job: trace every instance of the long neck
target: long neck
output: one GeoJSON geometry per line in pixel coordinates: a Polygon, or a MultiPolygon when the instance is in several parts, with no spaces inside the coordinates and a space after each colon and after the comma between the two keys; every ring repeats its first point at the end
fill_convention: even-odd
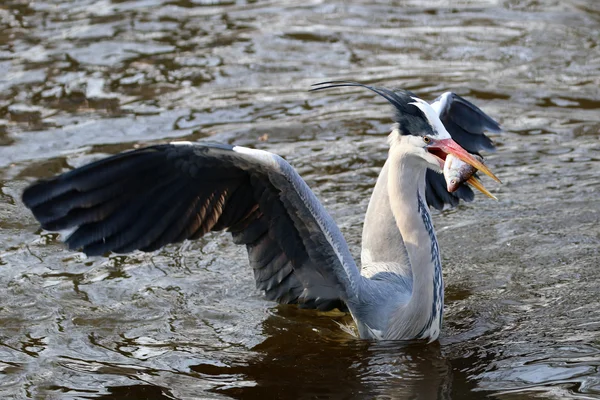
{"type": "Polygon", "coordinates": [[[388,187],[390,163],[389,158],[382,168],[375,186],[367,209],[363,226],[361,259],[362,275],[371,278],[379,274],[389,272],[411,279],[412,275],[410,264],[403,239],[398,230],[390,203],[388,187]]]}
{"type": "Polygon", "coordinates": [[[406,152],[402,146],[392,145],[388,159],[390,163],[387,182],[390,206],[396,225],[403,239],[413,278],[413,289],[408,303],[399,309],[392,319],[387,336],[391,339],[396,338],[419,338],[435,340],[439,333],[443,309],[443,282],[439,249],[429,210],[425,201],[425,178],[426,168],[418,158],[406,152]]]}

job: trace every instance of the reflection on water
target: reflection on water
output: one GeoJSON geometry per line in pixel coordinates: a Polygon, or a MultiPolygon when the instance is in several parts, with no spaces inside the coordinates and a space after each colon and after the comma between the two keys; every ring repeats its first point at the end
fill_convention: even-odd
{"type": "Polygon", "coordinates": [[[452,385],[452,368],[448,360],[441,355],[439,343],[431,346],[419,345],[403,345],[399,343],[382,343],[358,341],[348,338],[334,338],[340,334],[333,325],[333,330],[316,337],[309,324],[304,330],[299,327],[298,321],[285,323],[281,317],[296,319],[294,312],[285,312],[280,315],[268,317],[263,324],[264,331],[268,336],[266,340],[253,348],[254,357],[241,365],[222,367],[200,365],[191,367],[194,371],[218,377],[233,373],[248,382],[247,386],[241,385],[234,387],[217,387],[214,392],[225,393],[236,398],[262,398],[275,395],[279,398],[293,398],[302,393],[302,397],[345,398],[360,396],[368,397],[379,396],[392,399],[451,399],[452,385]]]}
{"type": "Polygon", "coordinates": [[[477,399],[489,396],[503,399],[600,397],[599,361],[600,214],[597,208],[600,117],[598,112],[600,3],[593,0],[514,0],[298,2],[123,0],[39,1],[7,0],[0,7],[0,298],[0,393],[18,398],[310,398],[477,399]],[[346,316],[275,306],[256,292],[243,249],[236,248],[224,234],[153,253],[92,259],[64,250],[56,235],[43,232],[20,203],[20,193],[27,182],[75,167],[107,154],[176,138],[186,140],[210,139],[267,149],[285,156],[307,180],[338,222],[355,256],[359,255],[361,225],[371,189],[386,156],[385,136],[390,124],[390,108],[367,91],[350,89],[308,94],[309,85],[326,79],[347,79],[412,90],[428,100],[449,89],[468,97],[501,122],[506,132],[495,137],[499,150],[486,159],[505,185],[490,187],[499,202],[478,197],[476,202],[434,215],[442,250],[446,288],[446,319],[440,343],[429,346],[363,342],[347,337],[336,323],[349,323],[346,316]]]}

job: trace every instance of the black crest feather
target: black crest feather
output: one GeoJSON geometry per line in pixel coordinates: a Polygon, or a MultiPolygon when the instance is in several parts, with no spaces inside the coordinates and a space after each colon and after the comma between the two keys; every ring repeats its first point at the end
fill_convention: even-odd
{"type": "Polygon", "coordinates": [[[392,90],[384,88],[366,85],[357,82],[349,81],[329,81],[310,85],[314,87],[309,91],[314,91],[338,87],[363,87],[372,91],[384,98],[394,106],[395,111],[394,120],[399,126],[400,134],[404,135],[425,136],[423,135],[435,136],[436,134],[428,120],[420,108],[411,103],[415,102],[416,95],[410,91],[401,89],[392,90]]]}

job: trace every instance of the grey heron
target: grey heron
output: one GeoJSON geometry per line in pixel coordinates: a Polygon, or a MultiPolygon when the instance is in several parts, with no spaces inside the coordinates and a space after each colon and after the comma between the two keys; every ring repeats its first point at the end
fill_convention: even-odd
{"type": "Polygon", "coordinates": [[[498,180],[483,163],[468,153],[494,147],[482,131],[500,129],[496,123],[471,103],[452,93],[445,93],[431,105],[408,91],[387,89],[343,81],[318,83],[313,90],[345,86],[362,86],[384,97],[395,109],[394,127],[389,136],[389,155],[375,186],[365,217],[360,270],[337,225],[298,173],[280,156],[266,151],[215,143],[174,142],[137,149],[112,156],[33,184],[24,191],[22,199],[44,229],[51,231],[74,230],[65,240],[70,249],[78,249],[91,256],[111,252],[154,251],[167,244],[200,237],[211,231],[229,230],[235,243],[245,245],[258,289],[264,290],[267,299],[325,310],[336,307],[347,309],[353,317],[361,338],[435,341],[440,333],[444,292],[439,248],[426,200],[437,207],[458,201],[446,191],[442,171],[445,156],[450,154],[498,180]]]}

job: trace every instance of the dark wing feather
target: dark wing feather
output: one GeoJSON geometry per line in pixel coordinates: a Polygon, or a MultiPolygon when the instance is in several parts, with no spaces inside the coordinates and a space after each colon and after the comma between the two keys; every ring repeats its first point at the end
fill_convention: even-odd
{"type": "Polygon", "coordinates": [[[440,104],[439,111],[439,115],[440,119],[454,140],[466,150],[471,153],[477,154],[483,150],[491,152],[495,151],[495,147],[491,139],[483,133],[488,132],[497,133],[501,132],[500,125],[476,106],[467,100],[454,93],[448,92],[436,99],[432,105],[435,109],[436,102],[440,104]]]}
{"type": "Polygon", "coordinates": [[[324,309],[342,308],[357,295],[359,273],[339,229],[304,182],[287,162],[271,153],[218,144],[193,144],[182,143],[154,146],[123,153],[98,161],[47,180],[37,182],[24,191],[22,200],[46,230],[76,229],[65,241],[70,249],[80,249],[88,255],[100,255],[109,252],[126,253],[136,250],[153,251],[167,244],[200,237],[208,232],[226,229],[231,232],[235,243],[246,245],[250,264],[253,269],[257,287],[265,292],[267,298],[284,303],[297,303],[304,307],[324,309]]]}
{"type": "Polygon", "coordinates": [[[447,187],[444,175],[435,172],[431,170],[427,170],[426,175],[426,200],[429,206],[443,211],[445,204],[453,207],[457,206],[461,200],[468,202],[471,202],[474,198],[474,194],[471,188],[465,184],[462,184],[455,192],[451,193],[447,191],[447,187]]]}
{"type": "MultiPolygon", "coordinates": [[[[475,105],[455,93],[447,92],[435,100],[431,105],[438,111],[440,119],[451,136],[458,144],[470,153],[478,154],[482,151],[496,151],[492,140],[483,133],[487,131],[497,133],[501,132],[500,125],[475,105]]],[[[437,209],[442,210],[446,204],[453,207],[461,200],[469,202],[474,199],[474,192],[465,182],[453,193],[447,192],[444,176],[427,170],[426,181],[427,179],[426,196],[428,204],[437,209]]]]}

